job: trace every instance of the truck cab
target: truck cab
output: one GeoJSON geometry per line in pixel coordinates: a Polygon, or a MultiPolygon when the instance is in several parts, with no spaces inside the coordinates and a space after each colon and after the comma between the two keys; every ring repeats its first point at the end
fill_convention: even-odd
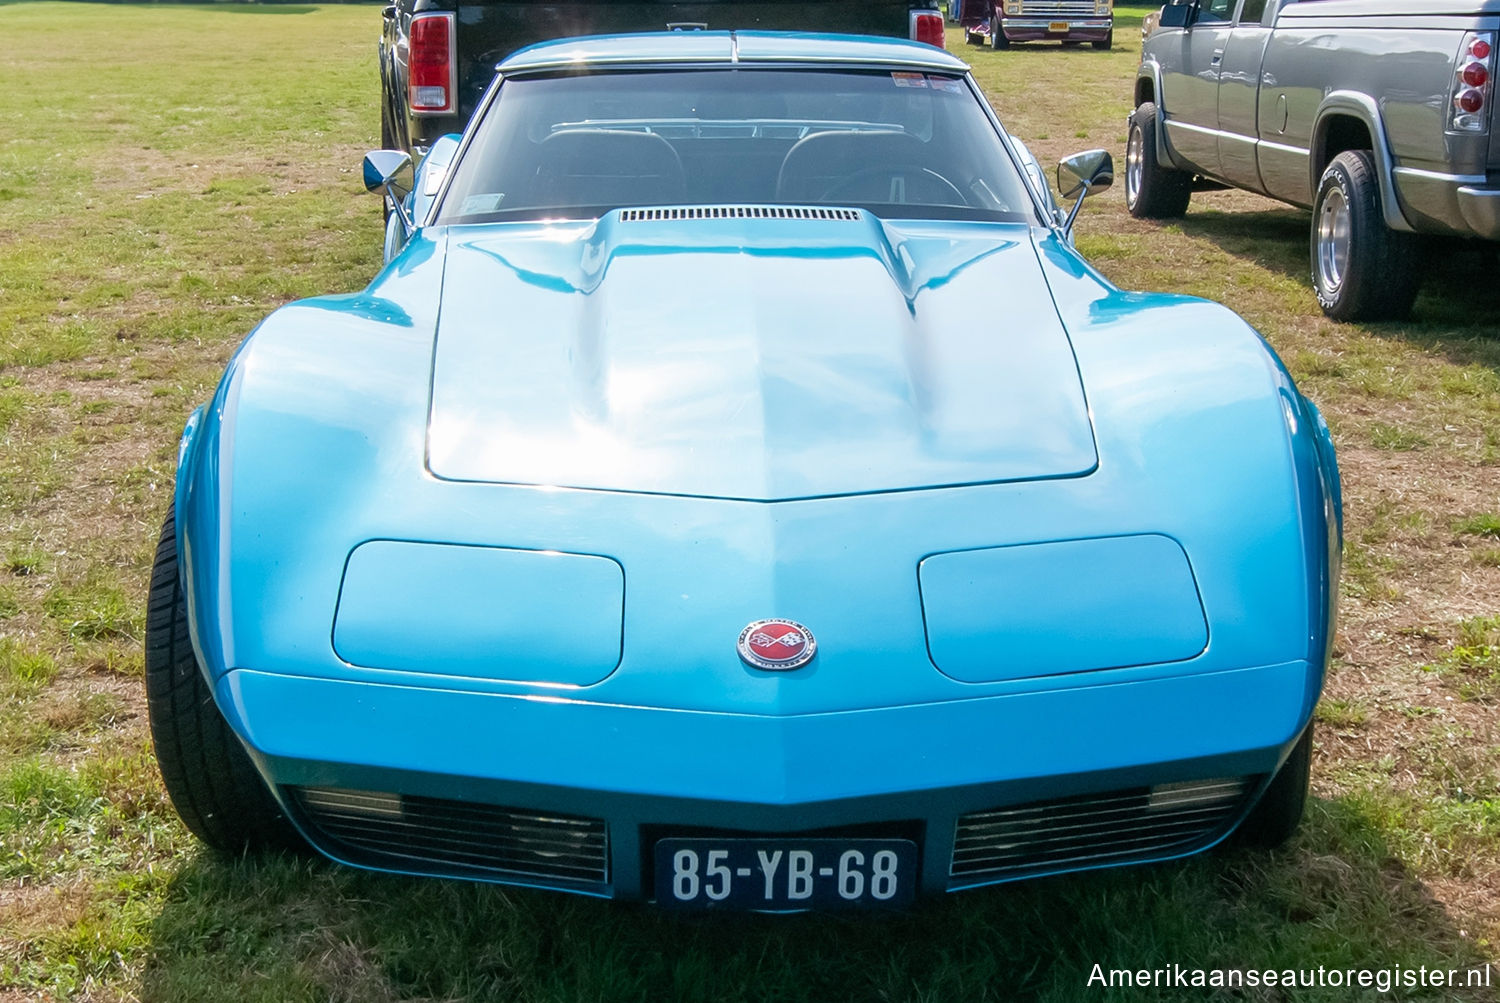
{"type": "Polygon", "coordinates": [[[1313,285],[1325,313],[1338,320],[1398,318],[1411,309],[1428,245],[1435,236],[1500,240],[1500,145],[1493,141],[1497,116],[1494,83],[1500,0],[1412,0],[1396,5],[1373,0],[1190,0],[1164,6],[1145,36],[1127,142],[1126,195],[1129,211],[1142,218],[1167,218],[1185,213],[1193,191],[1232,185],[1313,210],[1311,245],[1313,285]]]}

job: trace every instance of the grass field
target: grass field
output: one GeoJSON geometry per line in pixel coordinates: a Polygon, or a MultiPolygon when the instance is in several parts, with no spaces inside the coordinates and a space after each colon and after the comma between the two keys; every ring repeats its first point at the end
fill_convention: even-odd
{"type": "MultiPolygon", "coordinates": [[[[1248,994],[1087,988],[1092,967],[1465,967],[1500,958],[1500,297],[1494,254],[1445,248],[1410,324],[1336,327],[1318,314],[1306,277],[1306,215],[1239,192],[1198,196],[1186,220],[1164,227],[1131,220],[1116,189],[1084,208],[1077,243],[1119,285],[1200,294],[1228,303],[1263,331],[1329,418],[1341,453],[1348,523],[1342,622],[1319,730],[1309,819],[1291,847],[1267,856],[1224,851],[1182,863],[1037,882],[934,901],[903,917],[671,917],[647,909],[453,883],[380,877],[306,860],[216,860],[185,834],[166,801],[150,755],[141,687],[143,602],[154,534],[169,498],[178,432],[191,407],[207,398],[227,357],[256,320],[288,298],[361,287],[378,267],[380,206],[360,190],[357,161],[378,140],[375,7],[107,6],[47,3],[0,6],[0,491],[0,1003],[25,999],[267,1000],[908,1000],[1363,999],[1345,989],[1272,990],[1248,994]]],[[[1113,53],[1022,46],[1006,53],[966,50],[1002,116],[1049,163],[1076,149],[1102,145],[1122,157],[1140,13],[1122,12],[1113,53]]],[[[1497,989],[1406,990],[1403,999],[1496,1000],[1497,989]]]]}

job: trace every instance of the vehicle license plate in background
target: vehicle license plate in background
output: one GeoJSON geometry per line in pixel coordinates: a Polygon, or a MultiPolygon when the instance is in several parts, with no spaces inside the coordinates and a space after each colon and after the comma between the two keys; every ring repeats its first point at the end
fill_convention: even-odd
{"type": "Polygon", "coordinates": [[[1049,32],[1056,33],[1065,33],[1069,30],[1070,26],[1069,22],[1061,21],[1049,22],[1049,32]]]}
{"type": "Polygon", "coordinates": [[[752,838],[748,839],[668,838],[655,843],[655,898],[658,905],[670,908],[711,908],[781,910],[842,908],[885,908],[906,906],[913,900],[917,883],[918,851],[913,841],[896,839],[832,839],[752,838]]]}

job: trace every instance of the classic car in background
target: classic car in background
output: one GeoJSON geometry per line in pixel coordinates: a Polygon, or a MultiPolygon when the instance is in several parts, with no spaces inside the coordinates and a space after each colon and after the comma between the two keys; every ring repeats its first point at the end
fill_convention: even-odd
{"type": "MultiPolygon", "coordinates": [[[[689,908],[876,907],[1027,876],[1180,857],[1229,837],[1275,845],[1297,825],[1307,792],[1312,712],[1328,660],[1340,550],[1338,475],[1327,427],[1263,340],[1230,310],[1198,299],[1118,291],[1077,255],[1060,212],[957,58],[912,41],[697,31],[578,39],[536,45],[507,59],[460,144],[444,139],[412,179],[404,151],[371,153],[365,179],[394,200],[392,260],[365,291],[285,305],[251,333],[184,434],[174,506],[162,529],[147,621],[151,731],[169,794],[190,829],[221,850],[304,842],[338,861],[381,870],[512,883],[689,908]]],[[[1109,154],[1090,150],[1059,166],[1070,198],[1111,182],[1109,154]]]]}
{"type": "Polygon", "coordinates": [[[1013,42],[1042,41],[1059,41],[1066,45],[1089,43],[1096,49],[1109,50],[1113,43],[1113,0],[969,0],[956,6],[956,19],[964,29],[967,43],[999,49],[1006,48],[1013,42]]]}
{"type": "Polygon", "coordinates": [[[1494,141],[1497,110],[1493,84],[1500,2],[1415,0],[1396,5],[1374,0],[1205,0],[1163,7],[1144,43],[1127,143],[1126,200],[1136,217],[1167,218],[1183,215],[1195,188],[1234,186],[1313,210],[1310,244],[1313,285],[1323,312],[1338,320],[1401,318],[1411,309],[1425,269],[1426,237],[1500,238],[1500,144],[1494,141]]]}

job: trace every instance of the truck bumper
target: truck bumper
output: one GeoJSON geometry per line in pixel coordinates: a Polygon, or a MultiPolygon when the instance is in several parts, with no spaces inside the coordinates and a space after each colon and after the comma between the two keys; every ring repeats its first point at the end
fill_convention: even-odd
{"type": "Polygon", "coordinates": [[[1404,165],[1393,168],[1392,177],[1401,217],[1410,229],[1429,234],[1500,240],[1500,187],[1494,183],[1494,178],[1478,174],[1457,174],[1434,171],[1404,165]]]}
{"type": "Polygon", "coordinates": [[[1487,240],[1500,240],[1500,189],[1460,186],[1457,191],[1458,204],[1464,220],[1473,235],[1487,240]]]}
{"type": "Polygon", "coordinates": [[[1007,39],[1015,42],[1044,40],[1049,41],[1103,41],[1109,37],[1113,21],[1109,18],[1074,19],[1066,17],[1052,18],[1027,16],[1018,18],[1004,17],[999,20],[999,28],[1007,39]]]}

